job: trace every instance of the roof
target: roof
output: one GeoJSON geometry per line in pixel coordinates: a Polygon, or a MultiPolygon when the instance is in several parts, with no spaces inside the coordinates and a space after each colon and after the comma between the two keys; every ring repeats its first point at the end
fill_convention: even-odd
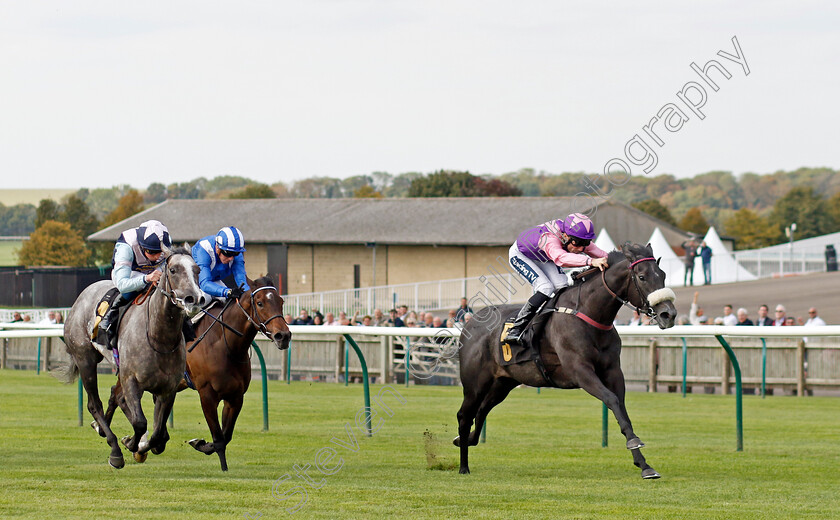
{"type": "Polygon", "coordinates": [[[229,225],[238,226],[250,243],[315,244],[362,244],[374,242],[383,245],[448,245],[507,246],[524,230],[575,211],[589,212],[596,203],[600,203],[592,218],[596,229],[607,228],[612,236],[621,241],[644,242],[658,225],[670,242],[682,243],[686,235],[666,223],[617,201],[587,197],[494,197],[489,198],[285,199],[215,200],[168,200],[89,236],[90,241],[115,241],[123,230],[132,228],[149,219],[158,219],[167,226],[174,241],[195,241],[229,225]]]}

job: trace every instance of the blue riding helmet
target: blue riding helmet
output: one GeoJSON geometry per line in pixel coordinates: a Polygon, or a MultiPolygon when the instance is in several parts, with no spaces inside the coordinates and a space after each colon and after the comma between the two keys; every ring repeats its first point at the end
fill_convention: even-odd
{"type": "Polygon", "coordinates": [[[221,229],[217,234],[215,238],[215,241],[219,248],[223,250],[238,253],[246,251],[244,244],[245,244],[243,234],[235,226],[229,226],[221,229]]]}
{"type": "Polygon", "coordinates": [[[151,252],[158,252],[162,251],[164,247],[171,248],[171,239],[167,227],[156,220],[150,220],[141,224],[137,229],[137,240],[141,248],[151,252]]]}

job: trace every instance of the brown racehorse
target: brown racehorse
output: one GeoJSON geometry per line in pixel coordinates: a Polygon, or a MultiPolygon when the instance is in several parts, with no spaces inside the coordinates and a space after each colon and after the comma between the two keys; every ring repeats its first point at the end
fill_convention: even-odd
{"type": "MultiPolygon", "coordinates": [[[[251,380],[250,346],[259,331],[270,339],[282,350],[289,348],[291,333],[283,317],[283,301],[269,276],[248,281],[250,288],[239,300],[225,306],[219,304],[207,311],[208,316],[203,316],[196,326],[197,340],[187,345],[186,371],[200,396],[202,409],[213,439],[211,444],[200,438],[189,441],[195,449],[209,455],[213,453],[218,453],[222,471],[228,471],[225,450],[232,437],[235,423],[242,408],[244,395],[247,391],[251,380]],[[221,401],[225,402],[222,412],[222,422],[220,426],[218,415],[218,406],[221,401]]],[[[119,383],[113,387],[106,418],[109,424],[122,393],[119,383]]],[[[187,388],[186,382],[182,381],[179,391],[187,388]]]]}

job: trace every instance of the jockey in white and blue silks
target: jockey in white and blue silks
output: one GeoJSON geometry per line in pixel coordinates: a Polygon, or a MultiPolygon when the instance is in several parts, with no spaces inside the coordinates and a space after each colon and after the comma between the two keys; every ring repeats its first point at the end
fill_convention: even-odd
{"type": "Polygon", "coordinates": [[[199,286],[209,301],[212,298],[239,298],[242,294],[250,289],[247,280],[243,253],[245,252],[243,234],[235,227],[229,226],[221,229],[216,235],[210,235],[199,240],[192,248],[192,255],[200,269],[199,278],[199,286]],[[230,289],[221,281],[232,274],[237,288],[230,289]]]}
{"type": "Polygon", "coordinates": [[[106,344],[110,349],[113,345],[110,340],[114,332],[113,328],[119,308],[130,301],[150,284],[157,283],[161,275],[161,268],[165,261],[164,250],[171,247],[171,239],[167,228],[157,220],[148,220],[137,227],[124,231],[118,239],[115,245],[112,260],[112,271],[111,278],[121,295],[114,301],[100,323],[96,338],[98,342],[106,344]]]}
{"type": "Polygon", "coordinates": [[[606,253],[591,242],[595,236],[593,223],[586,215],[576,213],[570,215],[564,220],[553,220],[523,232],[509,250],[509,260],[512,267],[534,287],[534,293],[519,312],[504,341],[512,344],[519,343],[526,327],[542,305],[548,300],[555,291],[568,286],[568,279],[562,267],[572,267],[593,266],[602,269],[607,268],[606,253]]]}

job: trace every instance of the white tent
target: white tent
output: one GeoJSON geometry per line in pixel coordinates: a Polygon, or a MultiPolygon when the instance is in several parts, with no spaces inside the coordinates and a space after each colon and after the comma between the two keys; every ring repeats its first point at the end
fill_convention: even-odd
{"type": "MultiPolygon", "coordinates": [[[[711,280],[713,284],[755,280],[756,276],[752,274],[736,262],[732,254],[726,249],[721,240],[714,227],[710,227],[703,240],[712,249],[711,272],[711,280]]],[[[694,281],[696,285],[702,285],[704,280],[702,262],[699,256],[695,259],[694,281]]]]}
{"type": "Polygon", "coordinates": [[[597,247],[609,253],[617,248],[614,243],[606,229],[607,228],[602,228],[599,234],[594,243],[597,247]]]}
{"type": "Polygon", "coordinates": [[[666,284],[669,286],[682,286],[684,282],[685,265],[682,258],[678,257],[666,240],[659,227],[656,227],[648,241],[653,249],[654,257],[661,258],[659,265],[666,274],[666,284]]]}

